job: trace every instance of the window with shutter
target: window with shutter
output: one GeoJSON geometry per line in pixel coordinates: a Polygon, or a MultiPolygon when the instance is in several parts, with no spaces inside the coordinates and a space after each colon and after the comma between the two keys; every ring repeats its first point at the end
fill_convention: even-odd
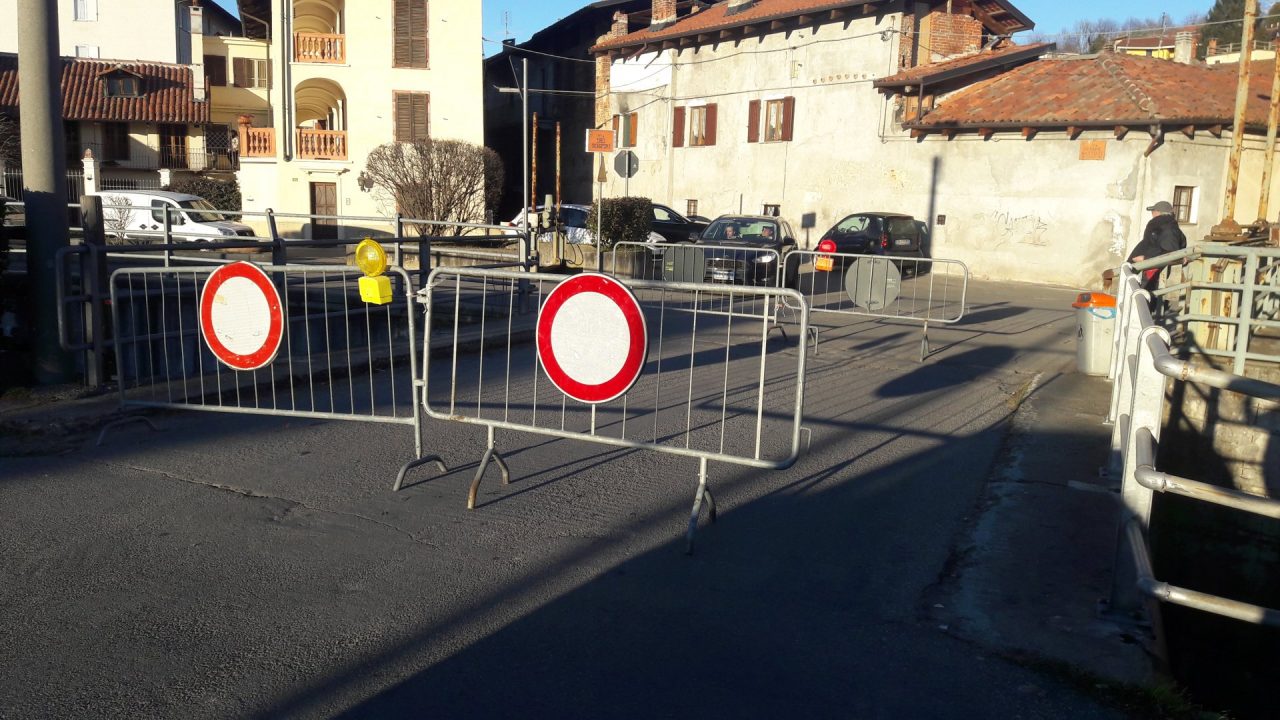
{"type": "Polygon", "coordinates": [[[429,64],[428,39],[428,0],[394,0],[394,66],[400,68],[427,68],[429,64]]]}
{"type": "Polygon", "coordinates": [[[628,115],[627,131],[624,146],[627,147],[636,147],[638,140],[638,113],[634,112],[628,115]]]}
{"type": "Polygon", "coordinates": [[[766,102],[765,117],[765,140],[769,142],[774,142],[782,140],[783,135],[784,113],[784,102],[780,100],[770,100],[766,102]]]}
{"type": "Polygon", "coordinates": [[[673,124],[672,147],[684,147],[686,107],[677,107],[673,109],[673,124]]]}
{"type": "Polygon", "coordinates": [[[760,128],[760,100],[753,100],[749,102],[748,115],[747,142],[752,143],[759,142],[760,128]]]}
{"type": "Polygon", "coordinates": [[[790,96],[783,99],[783,114],[782,141],[791,141],[793,138],[795,98],[790,96]]]}
{"type": "Polygon", "coordinates": [[[394,137],[397,142],[418,142],[428,140],[430,136],[429,111],[429,93],[409,92],[395,92],[393,96],[394,102],[394,137]]]}
{"type": "Polygon", "coordinates": [[[713,103],[705,106],[703,117],[703,131],[702,140],[699,144],[705,146],[715,146],[717,138],[717,129],[718,105],[713,103]]]}

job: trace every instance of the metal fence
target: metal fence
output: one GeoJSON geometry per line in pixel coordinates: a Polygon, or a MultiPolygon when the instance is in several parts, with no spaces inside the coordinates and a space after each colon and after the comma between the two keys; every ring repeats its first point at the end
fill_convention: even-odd
{"type": "MultiPolygon", "coordinates": [[[[714,503],[708,490],[707,464],[711,461],[769,469],[788,468],[800,452],[806,354],[803,343],[793,344],[771,335],[776,303],[790,305],[802,335],[809,317],[802,298],[794,290],[632,280],[626,282],[643,312],[648,354],[634,386],[615,399],[594,405],[574,400],[551,381],[533,338],[538,314],[552,290],[569,277],[484,269],[436,268],[420,295],[427,308],[428,328],[425,343],[439,338],[452,351],[447,358],[428,357],[424,362],[423,402],[430,418],[486,426],[488,446],[469,491],[467,507],[474,507],[478,488],[490,461],[497,464],[506,482],[510,476],[496,443],[495,430],[513,430],[621,447],[640,448],[699,460],[699,482],[686,538],[690,550],[702,503],[709,503],[714,521],[714,503]]],[[[587,364],[609,364],[592,349],[587,364]]],[[[594,327],[602,344],[608,332],[594,327]]]]}
{"type": "Polygon", "coordinates": [[[409,425],[414,431],[415,457],[400,472],[427,461],[440,462],[436,456],[423,457],[420,407],[416,400],[418,369],[416,331],[409,278],[403,269],[390,270],[400,289],[392,303],[373,306],[362,301],[356,286],[360,271],[341,266],[261,266],[274,284],[283,305],[280,349],[271,362],[256,370],[234,370],[215,357],[200,308],[220,299],[204,297],[212,268],[126,268],[115,271],[110,278],[111,322],[114,332],[114,362],[121,404],[126,407],[172,408],[260,415],[304,417],[409,425]]]}
{"type": "MultiPolygon", "coordinates": [[[[1200,315],[1173,307],[1169,312],[1152,312],[1152,293],[1143,288],[1138,271],[1176,266],[1186,258],[1199,256],[1194,250],[1122,268],[1118,301],[1118,319],[1111,373],[1114,382],[1109,419],[1113,421],[1111,476],[1120,478],[1124,515],[1117,559],[1128,553],[1135,571],[1133,578],[1123,571],[1124,564],[1117,561],[1111,598],[1112,608],[1129,609],[1139,605],[1136,594],[1249,622],[1280,627],[1280,610],[1175,586],[1155,579],[1147,538],[1153,492],[1169,493],[1280,520],[1280,501],[1161,472],[1156,467],[1168,380],[1211,387],[1274,401],[1280,400],[1280,386],[1179,359],[1170,350],[1170,326],[1200,315]]],[[[1156,297],[1184,297],[1197,283],[1187,282],[1164,288],[1156,297]]],[[[1216,317],[1217,321],[1232,320],[1244,336],[1260,323],[1237,318],[1216,317]]],[[[1268,256],[1253,248],[1236,248],[1237,255],[1256,268],[1253,258],[1268,256]]],[[[1231,249],[1200,247],[1215,257],[1224,257],[1231,249]]],[[[1245,343],[1237,343],[1236,356],[1248,355],[1241,348],[1245,343]]],[[[1235,287],[1234,292],[1248,294],[1248,288],[1235,287]]]]}
{"type": "MultiPolygon", "coordinates": [[[[929,355],[928,329],[931,324],[955,324],[965,316],[969,271],[964,263],[954,260],[825,253],[814,251],[793,251],[785,256],[783,277],[793,278],[793,285],[809,303],[812,312],[869,317],[885,320],[919,323],[922,327],[921,360],[929,355]]],[[[816,328],[813,337],[816,347],[817,333],[816,328]]]]}
{"type": "MultiPolygon", "coordinates": [[[[20,169],[6,168],[0,175],[0,195],[5,195],[20,200],[24,197],[23,173],[20,169]]],[[[83,170],[68,169],[66,176],[66,188],[69,198],[78,198],[84,191],[84,181],[83,170]]]]}
{"type": "Polygon", "coordinates": [[[779,252],[771,248],[745,245],[707,245],[688,243],[656,243],[622,242],[615,244],[608,254],[608,261],[603,271],[613,276],[633,280],[644,280],[697,283],[714,283],[744,285],[778,285],[779,252]]]}

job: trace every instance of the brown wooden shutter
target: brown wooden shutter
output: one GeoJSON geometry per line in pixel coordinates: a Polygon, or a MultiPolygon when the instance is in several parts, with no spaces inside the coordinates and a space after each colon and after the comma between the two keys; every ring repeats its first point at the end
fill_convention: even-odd
{"type": "Polygon", "coordinates": [[[615,114],[612,118],[612,128],[614,135],[615,144],[620,142],[620,116],[615,114]]]}
{"type": "Polygon", "coordinates": [[[394,96],[394,139],[398,142],[412,142],[412,124],[413,118],[411,98],[409,93],[395,92],[394,96]]]}
{"type": "Polygon", "coordinates": [[[759,100],[752,100],[749,104],[748,118],[747,139],[747,143],[755,143],[759,142],[760,126],[760,112],[761,104],[759,100]]]}
{"type": "Polygon", "coordinates": [[[714,146],[716,142],[717,114],[717,104],[707,104],[705,112],[705,117],[706,127],[704,144],[707,146],[714,146]]]}
{"type": "Polygon", "coordinates": [[[425,141],[430,138],[429,121],[429,106],[430,96],[426,93],[413,93],[413,124],[412,129],[414,142],[425,141]]]}
{"type": "Polygon", "coordinates": [[[227,71],[227,58],[224,56],[219,56],[209,55],[204,58],[208,86],[227,86],[228,82],[227,71]]]}
{"type": "Polygon", "coordinates": [[[251,60],[247,58],[233,58],[233,87],[250,87],[250,66],[251,60]]]}
{"type": "Polygon", "coordinates": [[[428,11],[427,0],[394,0],[394,59],[393,63],[395,67],[419,68],[428,68],[428,11]]]}
{"type": "Polygon", "coordinates": [[[781,140],[790,142],[793,138],[795,98],[790,96],[783,99],[783,118],[782,135],[781,140]]]}
{"type": "Polygon", "coordinates": [[[674,108],[673,115],[673,136],[672,143],[673,147],[684,147],[685,125],[685,107],[682,106],[674,108]]]}
{"type": "Polygon", "coordinates": [[[634,112],[629,114],[628,119],[628,135],[626,145],[628,147],[635,147],[637,143],[638,133],[638,113],[634,112]]]}

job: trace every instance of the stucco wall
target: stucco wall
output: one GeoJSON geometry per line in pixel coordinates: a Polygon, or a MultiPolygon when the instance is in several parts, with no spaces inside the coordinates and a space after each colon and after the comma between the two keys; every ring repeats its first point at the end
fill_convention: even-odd
{"type": "Polygon", "coordinates": [[[356,184],[370,150],[393,139],[393,91],[430,92],[430,131],[433,138],[460,139],[483,145],[481,14],[479,4],[469,0],[438,0],[429,5],[429,69],[393,69],[393,3],[389,0],[367,2],[348,1],[344,16],[347,61],[346,65],[291,63],[290,89],[312,79],[326,79],[338,85],[345,97],[348,156],[347,161],[284,160],[286,133],[293,133],[284,112],[285,86],[282,33],[276,32],[272,47],[272,87],[270,96],[276,130],[278,157],[274,162],[243,161],[240,174],[246,209],[310,212],[310,182],[336,182],[339,212],[345,215],[394,214],[394,210],[377,191],[365,193],[356,184]]]}
{"type": "MultiPolygon", "coordinates": [[[[639,111],[641,171],[628,185],[612,174],[605,193],[647,196],[682,210],[694,198],[702,215],[761,211],[764,204],[777,204],[800,233],[799,244],[816,244],[822,232],[849,213],[874,210],[910,213],[933,226],[932,255],[966,261],[976,277],[1086,286],[1095,285],[1102,270],[1119,264],[1137,242],[1150,215],[1144,208],[1158,200],[1172,200],[1175,185],[1196,188],[1196,216],[1182,228],[1191,242],[1201,239],[1220,218],[1230,134],[1219,139],[1202,132],[1193,140],[1173,133],[1148,157],[1143,157],[1152,137],[1135,130],[1119,141],[1110,130],[1087,131],[1073,141],[1064,133],[1041,133],[1028,141],[1015,131],[1000,133],[985,141],[973,134],[912,140],[893,117],[893,102],[871,87],[872,80],[895,72],[899,34],[882,39],[881,30],[900,26],[900,16],[886,15],[766,37],[667,53],[660,60],[675,65],[670,83],[645,93],[615,94],[612,112],[639,111]],[[791,142],[747,143],[748,102],[795,96],[794,138],[791,142]],[[718,103],[717,144],[711,147],[672,147],[672,106],[718,103]],[[1103,159],[1081,159],[1085,142],[1102,151],[1103,159]],[[799,230],[811,216],[812,230],[799,230]]],[[[1255,219],[1262,159],[1258,143],[1250,140],[1242,168],[1237,221],[1255,219]]],[[[1273,195],[1272,217],[1280,207],[1280,195],[1273,195]]]]}
{"type": "MultiPolygon", "coordinates": [[[[59,54],[65,56],[75,56],[76,45],[98,46],[101,59],[145,60],[172,63],[178,62],[179,24],[173,0],[97,0],[97,21],[75,21],[72,0],[57,0],[59,20],[59,54]]],[[[17,0],[0,0],[0,52],[18,52],[17,0]]]]}

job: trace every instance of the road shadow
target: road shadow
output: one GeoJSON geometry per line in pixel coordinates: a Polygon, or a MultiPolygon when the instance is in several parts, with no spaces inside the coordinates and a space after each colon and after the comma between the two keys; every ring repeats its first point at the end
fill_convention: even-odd
{"type": "Polygon", "coordinates": [[[971,382],[999,369],[1015,357],[1016,351],[1009,346],[994,345],[977,348],[921,365],[905,375],[890,380],[875,390],[875,397],[889,398],[932,393],[939,390],[971,382]]]}

